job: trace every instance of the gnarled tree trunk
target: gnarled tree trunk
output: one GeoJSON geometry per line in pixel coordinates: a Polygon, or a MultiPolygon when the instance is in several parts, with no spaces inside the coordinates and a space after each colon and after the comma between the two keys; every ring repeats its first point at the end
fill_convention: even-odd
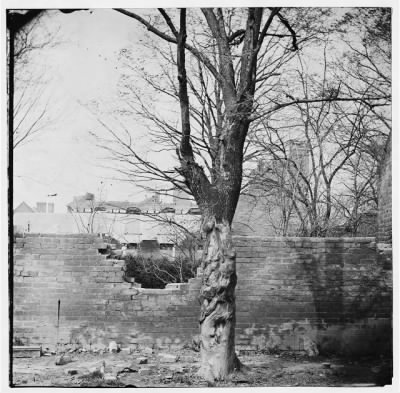
{"type": "Polygon", "coordinates": [[[210,381],[224,379],[240,365],[235,353],[235,288],[236,284],[235,253],[232,243],[231,226],[241,189],[244,146],[254,107],[254,97],[257,80],[257,57],[266,35],[275,17],[279,17],[280,21],[288,28],[292,36],[293,46],[297,49],[295,34],[287,21],[280,13],[280,8],[272,8],[263,25],[263,8],[248,8],[245,28],[232,33],[229,28],[222,9],[203,8],[202,12],[205,18],[215,46],[216,54],[215,58],[209,58],[206,52],[201,52],[198,48],[187,43],[186,9],[182,8],[179,12],[179,27],[175,26],[174,22],[164,9],[159,10],[170,30],[168,34],[159,30],[136,13],[118,8],[118,11],[139,21],[158,37],[177,45],[176,63],[178,76],[178,96],[180,105],[181,121],[180,144],[176,148],[180,166],[176,170],[182,177],[187,188],[196,201],[201,211],[203,219],[202,229],[206,237],[206,242],[203,263],[203,281],[199,297],[201,305],[200,325],[202,365],[198,373],[210,381]],[[214,80],[218,91],[215,98],[221,104],[213,104],[206,93],[208,109],[217,105],[217,115],[220,119],[209,136],[208,153],[211,165],[206,165],[209,169],[207,173],[196,159],[200,153],[192,147],[191,122],[192,110],[189,101],[188,84],[185,55],[188,50],[210,74],[214,80]],[[236,62],[238,54],[235,47],[241,44],[239,69],[236,62]],[[235,37],[240,39],[238,44],[234,43],[235,37]]]}
{"type": "Polygon", "coordinates": [[[220,380],[224,379],[235,370],[239,368],[240,364],[235,353],[235,288],[237,280],[235,264],[236,257],[232,242],[231,223],[225,220],[217,222],[215,217],[210,217],[203,227],[206,237],[205,251],[202,263],[203,273],[203,280],[199,298],[201,303],[200,320],[201,352],[201,367],[198,374],[208,380],[220,380]]]}

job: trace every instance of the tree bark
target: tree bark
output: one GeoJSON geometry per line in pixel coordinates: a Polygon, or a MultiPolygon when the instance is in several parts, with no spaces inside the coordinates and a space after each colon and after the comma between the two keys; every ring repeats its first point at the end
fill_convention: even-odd
{"type": "Polygon", "coordinates": [[[236,356],[235,349],[235,288],[237,280],[235,264],[236,260],[236,255],[232,244],[231,225],[227,220],[217,222],[215,216],[211,216],[203,225],[203,231],[206,235],[205,251],[202,263],[203,273],[203,280],[199,298],[201,305],[200,317],[201,367],[198,374],[209,381],[220,380],[225,380],[231,373],[240,368],[240,363],[236,356]]]}
{"type": "MultiPolygon", "coordinates": [[[[208,188],[202,187],[203,194],[196,200],[202,211],[203,218],[202,231],[205,238],[205,243],[202,263],[203,279],[199,297],[201,308],[199,321],[200,325],[201,359],[201,367],[198,374],[210,381],[227,379],[229,375],[240,368],[240,363],[236,356],[235,349],[235,288],[237,280],[236,271],[236,256],[232,241],[232,233],[231,226],[239,197],[242,178],[242,140],[248,129],[248,122],[240,120],[235,120],[229,129],[222,132],[223,136],[219,142],[218,149],[218,156],[214,163],[217,175],[215,180],[208,188]]],[[[188,187],[194,187],[189,180],[188,187]]]]}
{"type": "Polygon", "coordinates": [[[253,109],[256,84],[257,55],[274,17],[279,14],[279,9],[273,9],[260,34],[263,12],[263,8],[249,8],[243,42],[240,70],[235,71],[235,62],[233,56],[222,9],[204,8],[202,10],[215,43],[216,53],[215,65],[204,53],[187,44],[186,9],[179,10],[179,29],[176,28],[168,14],[161,8],[161,14],[172,32],[172,36],[160,31],[138,15],[129,11],[119,9],[117,10],[137,20],[162,39],[177,45],[178,92],[181,116],[181,132],[180,145],[176,148],[180,166],[177,169],[201,210],[203,221],[202,227],[206,240],[202,264],[203,270],[203,281],[199,297],[201,305],[200,324],[202,362],[199,374],[211,381],[225,379],[240,365],[235,353],[235,288],[237,279],[235,265],[235,251],[232,244],[231,226],[240,193],[242,177],[243,151],[253,109]],[[186,50],[190,51],[211,73],[215,79],[218,91],[216,99],[223,103],[224,113],[218,113],[221,117],[221,126],[215,130],[215,135],[212,139],[211,163],[210,174],[206,174],[202,166],[197,163],[195,158],[196,154],[192,146],[191,125],[191,113],[189,101],[185,54],[186,50]]]}
{"type": "MultiPolygon", "coordinates": [[[[239,196],[242,177],[242,167],[243,145],[249,124],[247,121],[233,119],[221,133],[217,147],[217,157],[214,161],[215,181],[211,183],[200,166],[195,162],[191,141],[189,102],[185,61],[186,23],[186,9],[180,9],[180,27],[177,36],[177,64],[182,127],[181,143],[178,152],[180,164],[180,172],[201,210],[203,218],[202,229],[206,238],[206,242],[202,266],[204,274],[199,297],[201,308],[199,321],[201,342],[201,367],[198,374],[210,381],[225,379],[240,365],[235,353],[235,299],[234,292],[236,284],[235,253],[232,243],[231,225],[239,196]]],[[[231,90],[226,89],[225,98],[234,101],[235,97],[231,90]]],[[[213,23],[216,22],[214,14],[209,12],[213,23]]]]}

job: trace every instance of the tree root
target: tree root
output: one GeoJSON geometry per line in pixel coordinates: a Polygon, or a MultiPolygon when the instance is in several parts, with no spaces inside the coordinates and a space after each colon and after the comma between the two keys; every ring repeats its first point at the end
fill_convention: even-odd
{"type": "Polygon", "coordinates": [[[229,381],[237,378],[241,376],[245,376],[250,371],[250,367],[247,366],[242,363],[236,355],[234,362],[234,370],[227,375],[223,376],[215,376],[212,369],[208,367],[201,366],[196,375],[210,383],[213,383],[217,381],[229,381]]]}
{"type": "Polygon", "coordinates": [[[235,374],[246,374],[249,370],[250,372],[250,367],[242,363],[236,355],[235,360],[235,365],[234,370],[235,374]]]}

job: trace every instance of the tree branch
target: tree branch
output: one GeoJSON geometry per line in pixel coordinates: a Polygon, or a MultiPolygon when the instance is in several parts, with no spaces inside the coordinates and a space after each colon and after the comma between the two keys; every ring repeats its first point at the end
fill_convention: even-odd
{"type": "Polygon", "coordinates": [[[167,14],[163,8],[158,8],[159,11],[164,18],[166,22],[170,28],[171,31],[174,35],[176,37],[178,36],[178,32],[175,27],[171,19],[168,14],[167,14]]]}
{"type": "Polygon", "coordinates": [[[277,15],[280,20],[284,26],[288,29],[292,36],[292,41],[293,51],[295,51],[299,49],[297,43],[297,37],[295,32],[290,25],[287,19],[285,18],[278,12],[277,15]]]}
{"type": "Polygon", "coordinates": [[[334,102],[338,101],[345,102],[360,102],[367,106],[372,107],[383,106],[387,104],[379,103],[371,104],[371,101],[390,100],[392,96],[383,96],[381,97],[345,97],[341,98],[339,97],[325,98],[305,99],[296,99],[292,101],[284,103],[277,104],[273,107],[262,114],[258,115],[252,115],[250,118],[250,122],[264,117],[272,113],[292,105],[299,104],[305,104],[323,102],[334,102]]]}
{"type": "MultiPolygon", "coordinates": [[[[172,43],[177,44],[177,38],[162,32],[153,26],[142,17],[132,12],[122,9],[118,8],[114,8],[114,10],[139,21],[143,25],[151,32],[166,41],[172,43]]],[[[213,75],[218,81],[222,82],[221,76],[206,55],[190,45],[185,42],[185,48],[188,50],[208,68],[213,75]]]]}
{"type": "Polygon", "coordinates": [[[177,153],[181,165],[180,172],[183,176],[188,186],[200,207],[206,200],[205,196],[209,190],[210,184],[202,168],[195,162],[191,142],[191,135],[189,101],[187,86],[187,80],[185,60],[186,23],[186,9],[180,9],[180,30],[177,39],[177,65],[178,73],[179,95],[181,114],[182,133],[180,147],[177,153]]]}

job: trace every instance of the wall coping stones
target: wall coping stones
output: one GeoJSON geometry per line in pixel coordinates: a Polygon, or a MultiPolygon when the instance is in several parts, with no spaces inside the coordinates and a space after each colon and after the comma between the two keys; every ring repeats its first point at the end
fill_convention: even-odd
{"type": "Polygon", "coordinates": [[[40,357],[41,355],[42,350],[41,346],[36,345],[34,346],[18,346],[14,345],[13,348],[13,357],[16,358],[31,358],[40,357]]]}
{"type": "Polygon", "coordinates": [[[235,235],[233,237],[233,241],[238,241],[255,242],[262,241],[267,242],[271,241],[284,243],[296,241],[301,242],[311,242],[315,243],[324,242],[333,242],[360,243],[364,243],[375,242],[375,237],[327,237],[323,238],[311,237],[275,237],[253,236],[249,237],[245,236],[235,235]]]}
{"type": "MultiPolygon", "coordinates": [[[[178,290],[178,291],[188,287],[189,286],[188,283],[171,283],[167,284],[164,290],[178,290]]],[[[144,287],[143,289],[145,289],[144,287]]]]}
{"type": "Polygon", "coordinates": [[[62,238],[90,238],[101,239],[100,235],[96,234],[65,234],[45,233],[34,233],[28,232],[30,233],[24,233],[22,237],[24,238],[33,237],[43,237],[62,238]]]}

